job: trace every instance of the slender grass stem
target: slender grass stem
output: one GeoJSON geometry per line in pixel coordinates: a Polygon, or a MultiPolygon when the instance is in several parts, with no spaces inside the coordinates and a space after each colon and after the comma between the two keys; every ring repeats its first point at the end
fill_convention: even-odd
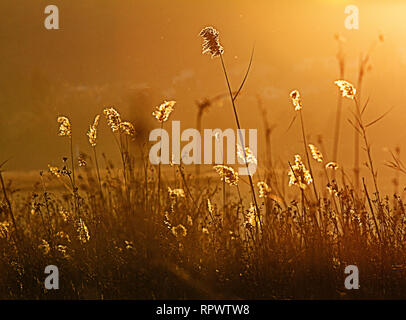
{"type": "Polygon", "coordinates": [[[310,161],[310,157],[309,157],[307,141],[305,131],[304,122],[302,112],[302,110],[299,111],[300,113],[301,127],[304,145],[304,148],[308,165],[309,166],[309,170],[313,180],[313,191],[314,191],[317,202],[319,202],[319,199],[315,184],[315,181],[313,173],[312,168],[310,161]]]}
{"type": "Polygon", "coordinates": [[[101,178],[100,173],[98,162],[96,148],[96,146],[93,146],[92,148],[93,150],[95,162],[96,167],[96,171],[98,179],[98,180],[100,191],[101,196],[103,195],[102,190],[101,178]]]}
{"type": "MultiPolygon", "coordinates": [[[[158,214],[160,213],[160,199],[161,181],[161,171],[162,153],[162,138],[160,141],[160,150],[161,154],[160,159],[158,166],[158,185],[157,196],[158,214]]],[[[162,136],[163,126],[163,122],[161,122],[161,128],[160,126],[161,132],[161,138],[162,136]]]]}
{"type": "MultiPolygon", "coordinates": [[[[227,85],[231,100],[235,119],[240,137],[240,141],[243,142],[243,138],[241,132],[241,128],[237,112],[233,95],[226,68],[224,62],[222,55],[220,55],[220,58],[227,85]]],[[[247,170],[249,181],[251,188],[252,195],[256,210],[260,226],[261,232],[262,234],[262,223],[260,215],[259,207],[258,206],[254,188],[252,179],[251,175],[249,171],[249,167],[247,159],[246,160],[245,146],[242,146],[243,151],[244,153],[245,163],[247,170]]]]}

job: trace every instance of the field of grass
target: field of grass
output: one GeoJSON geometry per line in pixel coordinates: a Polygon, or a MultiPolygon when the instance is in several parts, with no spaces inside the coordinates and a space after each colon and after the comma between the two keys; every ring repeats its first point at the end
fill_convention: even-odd
{"type": "MultiPolygon", "coordinates": [[[[150,142],[139,140],[132,124],[122,120],[122,116],[116,109],[108,108],[92,122],[88,133],[89,149],[77,159],[72,152],[73,138],[80,134],[65,116],[58,117],[60,141],[66,145],[66,154],[61,155],[61,164],[31,175],[13,175],[1,170],[0,223],[0,299],[315,299],[404,298],[406,294],[406,213],[401,195],[381,195],[367,130],[373,123],[364,123],[363,114],[368,104],[361,102],[360,92],[351,83],[339,82],[338,111],[344,98],[354,100],[354,116],[353,120],[355,153],[366,152],[369,185],[361,175],[356,157],[355,170],[342,168],[339,163],[327,161],[319,150],[325,146],[308,146],[299,90],[291,92],[292,110],[302,133],[303,147],[293,159],[278,163],[268,155],[265,159],[251,157],[248,149],[241,154],[247,164],[254,159],[259,163],[255,175],[239,176],[231,167],[219,165],[209,171],[181,164],[151,165],[148,156],[150,142]],[[105,124],[104,117],[114,136],[121,162],[118,167],[97,146],[97,127],[105,124]],[[44,286],[44,268],[52,264],[59,268],[60,290],[46,290],[44,286]],[[346,265],[357,265],[360,273],[360,289],[345,290],[346,265]],[[17,180],[24,188],[15,189],[13,180],[17,180]]],[[[205,42],[204,50],[220,61],[228,84],[227,72],[217,34],[206,28],[201,32],[205,42]]],[[[162,104],[153,114],[162,129],[175,108],[175,102],[169,101],[162,104]]],[[[237,98],[246,79],[235,93],[228,85],[231,105],[230,113],[239,128],[237,98]]],[[[401,171],[405,169],[395,153],[390,166],[401,171]]],[[[272,129],[268,127],[265,136],[267,147],[272,129]]]]}

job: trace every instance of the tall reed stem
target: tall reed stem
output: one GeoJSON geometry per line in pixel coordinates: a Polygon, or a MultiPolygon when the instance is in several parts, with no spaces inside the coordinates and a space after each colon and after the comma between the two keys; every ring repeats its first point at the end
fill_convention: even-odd
{"type": "Polygon", "coordinates": [[[74,164],[73,149],[73,140],[72,135],[69,136],[70,142],[70,152],[71,158],[72,174],[72,181],[74,189],[74,192],[76,188],[75,177],[75,168],[74,164]]]}
{"type": "MultiPolygon", "coordinates": [[[[240,141],[243,142],[243,138],[241,132],[241,128],[236,108],[235,103],[235,99],[234,99],[231,87],[226,69],[222,55],[220,55],[220,58],[225,77],[227,84],[230,97],[232,104],[233,109],[236,122],[240,137],[240,141]]],[[[244,152],[245,163],[247,170],[249,181],[251,188],[252,195],[256,210],[256,213],[259,221],[261,232],[262,234],[262,222],[261,220],[259,208],[257,202],[255,192],[251,175],[249,171],[249,167],[245,151],[245,146],[241,146],[244,152]]]]}
{"type": "MultiPolygon", "coordinates": [[[[157,193],[158,203],[158,213],[157,211],[158,215],[160,211],[160,198],[161,180],[161,172],[162,148],[162,139],[161,137],[160,144],[160,150],[161,154],[160,158],[161,158],[159,163],[158,166],[158,189],[157,193]]],[[[161,124],[161,136],[162,138],[163,123],[162,121],[161,124]]]]}
{"type": "Polygon", "coordinates": [[[96,150],[96,148],[94,145],[92,148],[93,150],[95,161],[97,175],[99,184],[100,192],[101,196],[103,195],[102,190],[101,180],[99,167],[98,162],[96,150]]]}
{"type": "Polygon", "coordinates": [[[312,169],[308,152],[308,148],[307,141],[305,133],[304,121],[303,119],[302,110],[299,110],[301,123],[301,127],[304,145],[305,152],[307,161],[309,168],[309,170],[313,180],[313,188],[315,195],[317,202],[318,200],[318,196],[315,184],[315,181],[312,169]]]}

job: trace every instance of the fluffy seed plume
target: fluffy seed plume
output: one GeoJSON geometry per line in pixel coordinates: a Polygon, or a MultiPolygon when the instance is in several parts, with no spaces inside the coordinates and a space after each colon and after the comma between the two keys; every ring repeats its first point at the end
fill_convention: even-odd
{"type": "Polygon", "coordinates": [[[213,167],[220,176],[222,180],[229,184],[230,185],[237,185],[238,183],[239,177],[237,172],[235,172],[233,168],[222,165],[217,165],[213,167]]]}
{"type": "Polygon", "coordinates": [[[176,101],[165,101],[159,106],[155,108],[158,109],[151,114],[160,122],[164,122],[168,120],[169,116],[174,109],[174,105],[176,104],[176,101]]]}
{"type": "Polygon", "coordinates": [[[335,162],[331,162],[327,163],[325,167],[327,168],[325,169],[330,169],[337,170],[339,167],[337,163],[335,162]]]}
{"type": "Polygon", "coordinates": [[[305,189],[307,185],[310,185],[313,181],[313,180],[310,173],[306,168],[300,156],[301,155],[295,155],[295,164],[290,167],[288,174],[290,178],[289,182],[289,186],[296,185],[303,189],[305,189]]]}
{"type": "Polygon", "coordinates": [[[317,147],[312,144],[309,144],[309,146],[313,159],[319,162],[322,162],[323,160],[323,156],[321,152],[317,149],[317,147]]]}
{"type": "Polygon", "coordinates": [[[266,182],[262,181],[260,182],[258,182],[257,185],[259,189],[259,197],[262,198],[266,198],[271,194],[271,190],[269,186],[268,186],[266,182]]]}
{"type": "Polygon", "coordinates": [[[97,134],[97,128],[99,121],[100,115],[97,115],[94,120],[94,122],[90,127],[88,132],[87,133],[88,138],[89,142],[90,143],[92,147],[94,147],[96,146],[97,134]]]}
{"type": "Polygon", "coordinates": [[[353,100],[356,94],[356,90],[354,86],[350,83],[344,80],[338,80],[334,82],[339,88],[341,92],[343,97],[347,97],[353,100]]]}
{"type": "Polygon", "coordinates": [[[202,54],[209,53],[214,57],[223,54],[224,50],[219,41],[219,32],[214,28],[210,26],[203,29],[202,29],[199,35],[203,38],[202,53],[204,53],[202,54]]]}
{"type": "Polygon", "coordinates": [[[130,122],[126,121],[120,123],[120,128],[121,132],[130,136],[134,136],[135,134],[135,129],[133,125],[130,122]]]}
{"type": "Polygon", "coordinates": [[[70,122],[68,118],[64,116],[60,116],[57,118],[57,122],[60,124],[59,129],[58,135],[61,136],[71,136],[72,132],[71,130],[71,126],[70,122]]]}
{"type": "Polygon", "coordinates": [[[108,124],[109,125],[113,132],[117,132],[119,130],[121,122],[121,118],[119,113],[115,109],[111,107],[112,108],[105,108],[103,112],[107,120],[108,124]]]}
{"type": "Polygon", "coordinates": [[[254,154],[249,148],[250,147],[245,147],[245,157],[243,149],[240,144],[237,144],[237,155],[243,162],[243,163],[247,162],[248,163],[257,164],[257,160],[254,154]],[[245,159],[246,157],[246,161],[245,159]]]}
{"type": "Polygon", "coordinates": [[[294,105],[295,109],[295,111],[298,111],[302,109],[302,103],[300,94],[298,90],[293,90],[290,94],[290,96],[292,100],[292,104],[294,105]]]}

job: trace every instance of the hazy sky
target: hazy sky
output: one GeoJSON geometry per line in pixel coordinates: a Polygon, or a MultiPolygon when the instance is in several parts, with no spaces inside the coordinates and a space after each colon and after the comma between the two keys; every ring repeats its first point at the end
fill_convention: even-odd
{"type": "MultiPolygon", "coordinates": [[[[371,98],[366,120],[372,120],[393,107],[392,112],[383,120],[370,129],[370,138],[379,166],[390,157],[383,148],[406,147],[404,125],[405,121],[406,39],[406,1],[349,1],[327,0],[288,1],[226,0],[184,1],[152,0],[17,1],[1,0],[0,5],[2,16],[0,34],[2,45],[0,52],[0,160],[12,157],[6,169],[13,170],[46,168],[47,163],[57,163],[67,152],[67,141],[57,136],[56,118],[59,114],[68,115],[74,126],[75,149],[89,152],[85,132],[95,116],[105,106],[114,105],[126,119],[133,120],[136,127],[149,130],[156,125],[150,113],[163,99],[175,99],[177,104],[171,120],[181,120],[182,129],[195,126],[196,109],[195,100],[227,91],[219,60],[201,54],[201,39],[198,35],[203,26],[212,25],[220,31],[220,40],[225,49],[224,58],[234,87],[238,87],[247,66],[251,50],[255,43],[254,61],[246,86],[238,102],[243,128],[259,128],[260,147],[263,140],[262,122],[255,96],[260,95],[268,111],[268,121],[276,126],[273,137],[274,157],[282,159],[292,158],[295,153],[303,151],[298,123],[285,132],[294,114],[289,98],[289,91],[299,89],[303,98],[305,119],[310,139],[314,143],[317,135],[322,134],[328,153],[332,151],[333,129],[336,107],[336,88],[333,83],[338,77],[337,46],[333,34],[338,33],[345,37],[344,49],[346,56],[345,79],[356,83],[359,58],[383,33],[385,40],[372,51],[370,62],[371,69],[366,75],[361,95],[371,98]],[[44,9],[49,3],[59,6],[60,30],[45,30],[44,25],[44,9]],[[344,26],[345,8],[349,3],[359,7],[359,30],[346,30],[344,26]]],[[[205,128],[234,128],[231,105],[226,101],[223,106],[209,111],[202,120],[205,128]]],[[[347,121],[353,105],[348,100],[344,103],[340,152],[342,163],[352,165],[352,130],[347,121]]],[[[110,152],[114,147],[111,135],[102,121],[100,136],[100,150],[110,152]]]]}

